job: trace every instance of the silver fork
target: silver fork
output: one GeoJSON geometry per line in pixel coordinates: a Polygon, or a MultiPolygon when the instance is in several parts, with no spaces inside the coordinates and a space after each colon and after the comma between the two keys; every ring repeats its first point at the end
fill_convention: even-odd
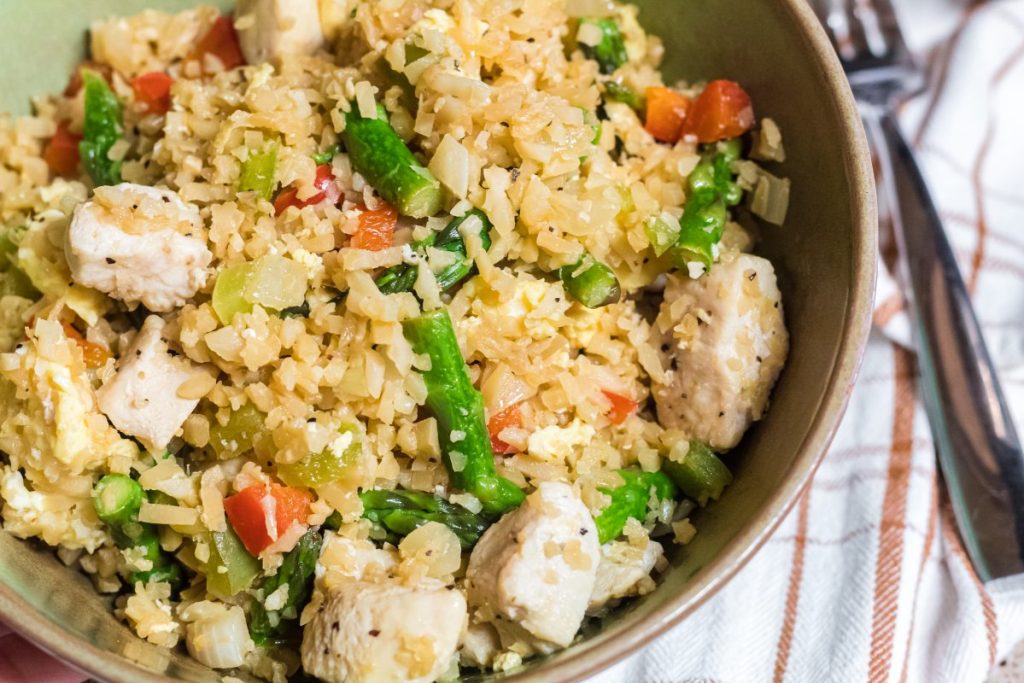
{"type": "Polygon", "coordinates": [[[879,168],[879,197],[888,204],[899,250],[902,280],[911,287],[907,295],[913,321],[923,397],[944,478],[961,534],[978,575],[983,581],[1024,573],[1024,455],[957,263],[923,178],[896,121],[893,109],[901,100],[923,88],[924,79],[904,41],[891,0],[814,0],[815,7],[841,59],[860,107],[879,168]]]}

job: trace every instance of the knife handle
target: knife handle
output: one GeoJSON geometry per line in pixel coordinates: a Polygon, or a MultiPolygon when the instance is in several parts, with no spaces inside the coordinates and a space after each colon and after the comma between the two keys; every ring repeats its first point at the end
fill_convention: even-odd
{"type": "Polygon", "coordinates": [[[911,291],[907,292],[914,331],[923,398],[945,482],[963,540],[979,577],[984,581],[1024,572],[1024,455],[962,276],[923,177],[891,110],[865,107],[865,122],[879,159],[881,187],[891,211],[894,230],[901,254],[901,276],[911,291]]]}

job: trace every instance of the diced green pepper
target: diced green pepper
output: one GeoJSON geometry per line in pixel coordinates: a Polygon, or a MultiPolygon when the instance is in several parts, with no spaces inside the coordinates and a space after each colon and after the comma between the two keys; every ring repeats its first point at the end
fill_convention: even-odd
{"type": "Polygon", "coordinates": [[[670,222],[666,221],[661,215],[649,217],[644,226],[645,233],[656,255],[660,257],[677,243],[680,231],[679,223],[674,219],[670,222]]]}
{"type": "Polygon", "coordinates": [[[290,486],[312,488],[337,481],[358,465],[363,446],[359,438],[359,431],[354,425],[342,425],[338,439],[321,452],[309,455],[297,463],[278,465],[278,475],[282,481],[290,486]]]}
{"type": "Polygon", "coordinates": [[[600,492],[609,496],[612,500],[595,519],[600,543],[604,544],[620,536],[630,517],[644,522],[650,507],[649,503],[652,495],[659,501],[675,499],[678,495],[678,489],[671,479],[661,472],[648,473],[637,470],[620,470],[619,474],[624,483],[617,488],[599,488],[600,492]]]}
{"type": "Polygon", "coordinates": [[[123,137],[123,115],[122,106],[114,92],[100,74],[87,69],[81,69],[84,87],[84,113],[83,138],[79,145],[80,156],[84,167],[96,186],[113,185],[121,182],[121,161],[116,161],[109,158],[109,153],[115,144],[123,137]]]}
{"type": "Polygon", "coordinates": [[[589,309],[599,308],[619,301],[621,297],[621,290],[617,277],[612,269],[596,260],[586,252],[576,264],[560,268],[558,274],[567,292],[577,301],[589,309]]]}
{"type": "Polygon", "coordinates": [[[497,474],[484,412],[483,397],[470,380],[451,319],[445,309],[439,309],[403,322],[403,330],[415,353],[428,355],[431,362],[430,369],[422,372],[427,390],[427,406],[437,419],[440,445],[445,463],[454,485],[474,495],[488,515],[500,515],[522,503],[526,495],[515,484],[497,474]]]}
{"type": "Polygon", "coordinates": [[[585,18],[580,20],[580,28],[582,29],[586,26],[596,26],[600,31],[602,36],[597,45],[589,45],[580,41],[581,49],[587,57],[597,61],[603,74],[611,74],[626,63],[629,59],[623,35],[617,22],[610,18],[585,18]]]}
{"type": "Polygon", "coordinates": [[[234,531],[229,525],[226,531],[209,533],[208,543],[210,556],[204,568],[208,591],[221,599],[227,599],[248,588],[261,570],[261,563],[248,552],[234,531]]]}
{"type": "Polygon", "coordinates": [[[210,446],[217,458],[222,459],[227,459],[244,454],[254,449],[258,449],[270,436],[265,425],[266,415],[260,411],[251,403],[247,402],[237,410],[232,412],[226,424],[222,425],[216,422],[210,427],[210,446]]]}
{"type": "Polygon", "coordinates": [[[260,305],[265,309],[279,311],[300,305],[304,302],[307,289],[307,273],[304,267],[295,261],[279,255],[268,254],[255,261],[237,264],[224,269],[217,276],[212,297],[212,305],[222,323],[229,325],[238,313],[251,313],[255,305],[260,305]]]}
{"type": "Polygon", "coordinates": [[[665,459],[662,464],[662,470],[678,486],[685,496],[695,501],[703,507],[711,500],[717,500],[733,478],[728,468],[715,454],[708,445],[700,442],[691,442],[687,454],[681,463],[665,459]]]}
{"type": "Polygon", "coordinates": [[[425,218],[437,214],[442,208],[443,194],[440,183],[415,157],[388,121],[384,106],[378,106],[377,118],[363,118],[356,106],[346,116],[346,126],[342,136],[352,165],[385,200],[397,208],[402,215],[414,218],[425,218]]]}
{"type": "Polygon", "coordinates": [[[271,141],[261,151],[250,150],[248,157],[242,163],[239,184],[239,192],[253,192],[262,198],[269,201],[273,197],[276,186],[276,173],[278,146],[276,142],[271,141]]]}

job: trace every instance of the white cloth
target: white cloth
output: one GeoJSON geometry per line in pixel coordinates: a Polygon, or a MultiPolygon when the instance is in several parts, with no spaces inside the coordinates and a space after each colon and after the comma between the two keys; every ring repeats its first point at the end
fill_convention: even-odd
{"type": "MultiPolygon", "coordinates": [[[[873,333],[847,415],[831,449],[807,493],[762,550],[721,592],[649,648],[592,679],[594,683],[761,682],[845,682],[980,683],[994,670],[999,681],[1016,680],[999,663],[1024,635],[1024,579],[1017,578],[982,586],[968,565],[940,485],[926,416],[920,406],[915,365],[899,285],[888,270],[883,226],[883,261],[873,333]]],[[[1024,435],[1024,179],[1024,0],[977,2],[942,0],[896,0],[910,45],[930,70],[930,90],[905,106],[901,122],[913,143],[968,283],[1020,430],[1024,435]]]]}

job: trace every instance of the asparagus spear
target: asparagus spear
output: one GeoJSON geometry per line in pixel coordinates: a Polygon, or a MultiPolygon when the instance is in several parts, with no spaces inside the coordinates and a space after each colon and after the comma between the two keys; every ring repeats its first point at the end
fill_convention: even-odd
{"type": "Polygon", "coordinates": [[[616,81],[609,81],[604,84],[605,95],[606,99],[626,104],[636,111],[642,113],[646,106],[645,97],[625,85],[616,81]]]}
{"type": "Polygon", "coordinates": [[[718,500],[725,487],[732,482],[732,475],[727,467],[715,454],[708,445],[700,442],[691,442],[686,456],[681,463],[665,459],[662,465],[662,471],[678,486],[685,496],[696,501],[702,508],[710,500],[718,500]]]}
{"type": "Polygon", "coordinates": [[[258,601],[253,603],[250,618],[250,634],[256,644],[262,647],[272,644],[283,645],[301,637],[298,620],[302,608],[309,600],[315,568],[319,557],[323,539],[319,531],[309,530],[284,558],[276,574],[265,578],[260,586],[264,599],[287,584],[287,597],[282,608],[278,610],[268,610],[264,604],[258,601]]]}
{"type": "Polygon", "coordinates": [[[459,505],[449,502],[438,496],[412,491],[374,490],[364,492],[360,495],[364,508],[363,516],[396,537],[407,535],[424,524],[433,521],[445,525],[457,535],[464,550],[471,550],[490,523],[483,517],[459,505]]]}
{"type": "MultiPolygon", "coordinates": [[[[461,217],[453,219],[445,229],[414,245],[415,249],[422,255],[429,246],[456,254],[462,257],[435,276],[439,287],[442,291],[449,289],[463,280],[473,270],[473,262],[468,257],[461,231],[462,226],[472,219],[480,227],[473,230],[478,233],[484,248],[489,249],[491,245],[489,234],[492,224],[484,213],[476,208],[461,217]]],[[[402,264],[388,269],[375,281],[381,293],[390,294],[411,291],[415,283],[419,265],[402,264]]]]}
{"type": "Polygon", "coordinates": [[[586,56],[597,61],[603,74],[611,74],[627,62],[628,57],[623,36],[617,23],[612,18],[585,18],[580,20],[580,28],[587,26],[596,26],[603,35],[597,45],[590,45],[580,42],[581,48],[586,56]]]}
{"type": "Polygon", "coordinates": [[[109,158],[109,151],[123,135],[123,113],[121,104],[115,94],[101,75],[88,69],[82,69],[84,88],[84,117],[83,138],[79,146],[80,153],[83,164],[96,186],[118,184],[121,180],[121,161],[115,161],[109,158]]]}
{"type": "Polygon", "coordinates": [[[678,489],[671,479],[662,472],[649,473],[636,470],[620,470],[619,474],[625,484],[615,488],[600,488],[601,492],[611,497],[611,503],[594,519],[599,535],[599,541],[603,544],[615,539],[621,534],[628,520],[634,518],[643,521],[647,515],[652,492],[658,500],[675,499],[678,494],[678,489]]]}
{"type": "Polygon", "coordinates": [[[440,443],[445,463],[454,484],[479,499],[487,515],[500,515],[522,503],[526,495],[515,484],[497,474],[484,412],[483,398],[470,381],[451,319],[446,310],[440,309],[403,322],[403,330],[415,353],[427,355],[432,363],[430,369],[423,372],[428,394],[427,405],[438,420],[440,443]]]}
{"type": "Polygon", "coordinates": [[[741,143],[737,139],[717,144],[713,149],[697,166],[688,179],[689,197],[680,222],[680,232],[676,244],[669,252],[677,267],[686,269],[689,263],[700,263],[708,271],[715,261],[715,246],[720,242],[728,217],[728,208],[737,205],[742,199],[743,191],[733,179],[732,163],[740,157],[741,143]]]}
{"type": "Polygon", "coordinates": [[[414,218],[424,218],[432,216],[440,211],[443,197],[440,183],[414,156],[389,123],[383,106],[378,106],[377,118],[363,118],[355,106],[346,116],[346,127],[342,135],[343,140],[353,167],[358,172],[369,182],[386,201],[396,207],[401,214],[414,218]]]}
{"type": "Polygon", "coordinates": [[[588,308],[597,308],[618,302],[621,296],[621,290],[618,280],[611,268],[597,261],[590,254],[585,253],[576,264],[559,269],[558,273],[567,292],[576,300],[588,308]]]}
{"type": "Polygon", "coordinates": [[[92,500],[97,516],[110,527],[111,534],[117,546],[123,548],[144,548],[143,559],[152,562],[152,569],[134,572],[130,579],[134,582],[166,582],[176,585],[182,579],[180,567],[161,549],[155,526],[138,522],[138,515],[144,495],[141,485],[126,475],[110,474],[103,477],[94,487],[92,500]]]}

